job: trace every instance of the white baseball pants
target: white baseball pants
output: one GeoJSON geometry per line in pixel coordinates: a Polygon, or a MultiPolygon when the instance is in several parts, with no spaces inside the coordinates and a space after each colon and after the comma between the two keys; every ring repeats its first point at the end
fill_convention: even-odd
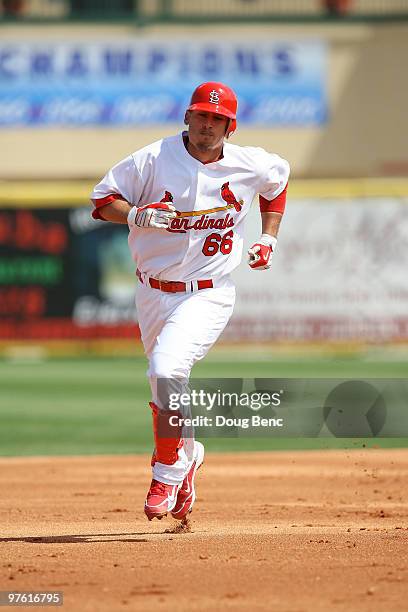
{"type": "MultiPolygon", "coordinates": [[[[148,375],[152,394],[152,401],[161,408],[163,407],[158,394],[157,379],[188,379],[193,365],[204,357],[223,331],[232,314],[235,301],[235,287],[230,277],[226,276],[216,281],[216,287],[189,293],[166,293],[142,283],[138,284],[136,299],[137,314],[143,343],[146,355],[149,361],[148,375]]],[[[167,484],[178,484],[184,479],[194,458],[194,440],[187,437],[178,453],[178,460],[172,465],[167,465],[157,461],[153,467],[153,478],[167,484]]]]}

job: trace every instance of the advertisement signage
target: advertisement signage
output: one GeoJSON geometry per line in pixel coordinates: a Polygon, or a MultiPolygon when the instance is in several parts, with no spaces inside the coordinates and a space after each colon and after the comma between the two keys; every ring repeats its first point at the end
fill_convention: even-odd
{"type": "Polygon", "coordinates": [[[134,301],[136,279],[127,246],[127,227],[100,222],[91,219],[89,208],[71,209],[58,209],[0,210],[0,340],[27,340],[117,338],[139,338],[134,301]]]}
{"type": "MultiPolygon", "coordinates": [[[[258,341],[353,341],[386,342],[408,340],[408,284],[406,246],[408,239],[408,207],[405,198],[381,198],[300,200],[292,199],[286,211],[270,271],[258,272],[249,269],[244,259],[233,275],[238,292],[234,313],[222,337],[233,342],[258,341]]],[[[139,284],[127,244],[128,226],[93,220],[90,215],[90,207],[70,208],[66,206],[56,209],[4,209],[0,211],[0,339],[139,338],[134,298],[139,284]]],[[[255,202],[248,218],[244,252],[259,237],[260,219],[258,206],[255,202]]]]}
{"type": "Polygon", "coordinates": [[[203,81],[222,81],[235,89],[239,99],[238,119],[241,124],[296,126],[322,124],[327,120],[326,71],[327,50],[323,42],[258,39],[217,40],[200,38],[180,40],[128,37],[118,41],[88,42],[84,41],[58,42],[0,42],[0,126],[91,125],[110,126],[133,125],[150,125],[182,122],[191,91],[203,81]]]}

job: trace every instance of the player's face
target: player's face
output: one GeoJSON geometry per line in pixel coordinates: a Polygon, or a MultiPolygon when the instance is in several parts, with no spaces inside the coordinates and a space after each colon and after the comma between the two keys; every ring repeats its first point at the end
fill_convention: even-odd
{"type": "Polygon", "coordinates": [[[189,140],[199,151],[204,152],[215,150],[222,147],[228,124],[230,120],[223,116],[211,112],[201,111],[187,111],[186,116],[186,121],[189,127],[189,140]]]}

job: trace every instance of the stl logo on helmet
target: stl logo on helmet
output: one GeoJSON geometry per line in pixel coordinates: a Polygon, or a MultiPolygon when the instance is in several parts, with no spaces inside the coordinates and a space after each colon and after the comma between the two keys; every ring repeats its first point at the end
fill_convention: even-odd
{"type": "Polygon", "coordinates": [[[214,104],[218,104],[219,102],[219,94],[216,90],[212,90],[209,95],[209,102],[214,104]]]}

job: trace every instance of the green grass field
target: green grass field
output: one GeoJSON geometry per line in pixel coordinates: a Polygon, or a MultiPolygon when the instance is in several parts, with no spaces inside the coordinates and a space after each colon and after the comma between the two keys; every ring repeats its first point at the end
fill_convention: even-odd
{"type": "MultiPolygon", "coordinates": [[[[0,455],[26,455],[130,453],[150,452],[152,448],[151,415],[148,408],[149,390],[145,373],[147,365],[144,357],[132,358],[97,358],[55,359],[29,362],[4,360],[0,362],[0,455]]],[[[296,358],[285,360],[272,360],[267,356],[252,356],[240,348],[233,353],[213,353],[195,367],[192,376],[205,378],[252,377],[313,378],[322,377],[345,378],[404,378],[408,369],[405,361],[368,361],[357,358],[296,358]]],[[[284,438],[258,439],[207,439],[207,449],[220,451],[358,447],[375,445],[383,447],[408,445],[406,438],[362,439],[311,438],[305,439],[284,438]]]]}

